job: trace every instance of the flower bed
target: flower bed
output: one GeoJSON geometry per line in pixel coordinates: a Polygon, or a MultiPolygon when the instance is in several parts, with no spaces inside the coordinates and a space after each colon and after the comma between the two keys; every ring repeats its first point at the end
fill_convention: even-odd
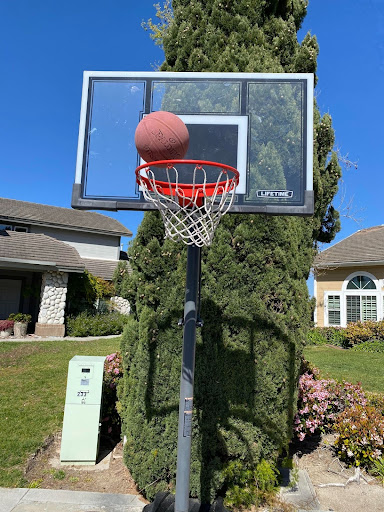
{"type": "Polygon", "coordinates": [[[337,416],[348,407],[355,405],[364,405],[368,402],[364,393],[359,385],[354,385],[347,382],[339,383],[331,379],[318,379],[319,370],[313,368],[313,373],[306,372],[300,377],[299,386],[299,392],[298,411],[295,417],[294,424],[294,430],[300,442],[309,434],[313,434],[319,431],[326,431],[331,428],[337,416]]]}
{"type": "Polygon", "coordinates": [[[320,379],[318,368],[310,368],[307,362],[304,366],[305,373],[300,376],[299,388],[298,411],[294,420],[294,432],[299,441],[303,441],[306,437],[314,434],[332,431],[337,435],[335,446],[339,458],[351,466],[362,466],[374,470],[376,465],[384,463],[384,397],[376,394],[366,395],[360,385],[355,385],[345,381],[341,383],[331,379],[320,379]]]}

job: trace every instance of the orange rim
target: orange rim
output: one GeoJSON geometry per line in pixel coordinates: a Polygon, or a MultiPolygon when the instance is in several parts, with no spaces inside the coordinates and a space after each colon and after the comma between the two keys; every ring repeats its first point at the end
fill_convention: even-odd
{"type": "MultiPolygon", "coordinates": [[[[140,174],[143,169],[150,170],[151,166],[162,166],[170,169],[176,164],[184,164],[193,165],[198,169],[207,166],[220,168],[226,174],[229,172],[233,173],[232,184],[228,191],[237,186],[239,182],[239,174],[238,170],[231,166],[215,162],[200,160],[185,160],[180,159],[176,160],[163,160],[146,163],[138,167],[135,172],[136,176],[136,182],[140,185],[140,181],[144,182],[148,190],[152,191],[153,187],[151,181],[146,177],[140,174]]],[[[173,183],[157,180],[155,178],[154,182],[162,191],[166,195],[174,195],[174,192],[179,189],[182,190],[185,197],[197,197],[212,196],[214,192],[221,188],[224,190],[228,185],[228,181],[224,180],[219,182],[199,184],[183,183],[173,183]]]]}

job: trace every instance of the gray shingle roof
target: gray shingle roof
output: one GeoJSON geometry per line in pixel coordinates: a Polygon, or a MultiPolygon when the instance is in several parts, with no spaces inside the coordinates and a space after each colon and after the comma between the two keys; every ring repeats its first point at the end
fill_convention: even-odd
{"type": "Polygon", "coordinates": [[[105,215],[94,212],[81,211],[72,209],[17,200],[4,198],[0,198],[0,218],[9,222],[17,222],[25,224],[34,224],[72,229],[83,231],[98,232],[123,236],[131,236],[132,232],[129,230],[118,221],[105,215]]]}
{"type": "Polygon", "coordinates": [[[364,229],[357,232],[320,253],[315,259],[314,266],[316,268],[335,266],[349,266],[365,264],[384,264],[384,225],[364,229]]]}
{"type": "MultiPolygon", "coordinates": [[[[84,264],[86,269],[95,276],[100,277],[105,280],[111,281],[113,277],[114,272],[119,262],[118,260],[114,261],[100,260],[96,259],[84,258],[82,260],[84,264]]],[[[131,274],[132,270],[128,261],[126,261],[128,273],[131,274]]]]}
{"type": "Polygon", "coordinates": [[[98,259],[83,258],[82,260],[87,270],[94,275],[101,278],[105,280],[112,281],[113,275],[119,261],[96,260],[98,259]]]}
{"type": "Polygon", "coordinates": [[[42,234],[38,234],[9,231],[0,231],[0,267],[17,268],[28,268],[45,269],[50,268],[70,272],[82,272],[84,269],[84,265],[76,249],[63,242],[57,240],[42,234]]]}

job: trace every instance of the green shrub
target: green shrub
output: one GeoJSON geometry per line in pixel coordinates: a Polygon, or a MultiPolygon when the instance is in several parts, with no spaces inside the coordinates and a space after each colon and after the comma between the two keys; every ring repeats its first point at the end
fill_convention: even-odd
{"type": "MultiPolygon", "coordinates": [[[[335,326],[323,327],[316,327],[309,330],[307,338],[307,345],[320,345],[329,344],[346,348],[350,348],[363,343],[373,341],[380,341],[384,342],[384,321],[377,322],[371,321],[367,321],[365,322],[356,322],[350,323],[344,328],[335,326]]],[[[367,348],[368,351],[379,351],[379,345],[376,345],[376,349],[374,346],[367,348]]],[[[366,350],[362,348],[361,350],[366,350]]]]}
{"type": "Polygon", "coordinates": [[[307,341],[307,345],[320,345],[329,344],[346,348],[348,346],[348,342],[344,334],[344,329],[339,327],[332,327],[316,327],[312,329],[308,332],[307,341]]]}
{"type": "Polygon", "coordinates": [[[32,317],[30,314],[18,313],[12,313],[11,315],[10,313],[8,320],[10,320],[14,322],[27,323],[28,323],[31,321],[32,317]]]}
{"type": "MultiPolygon", "coordinates": [[[[225,307],[217,303],[215,297],[207,297],[209,289],[204,286],[202,300],[203,328],[197,332],[196,364],[190,487],[192,496],[197,496],[204,502],[212,501],[225,486],[225,470],[230,460],[237,460],[244,470],[254,469],[262,459],[272,460],[290,441],[296,397],[296,379],[299,373],[299,343],[304,337],[304,329],[298,324],[288,331],[283,324],[286,315],[269,315],[255,293],[246,305],[237,292],[237,299],[225,307]]],[[[182,314],[185,267],[181,265],[175,272],[180,284],[160,287],[165,304],[155,310],[138,301],[130,300],[134,307],[140,307],[140,319],[131,316],[121,338],[121,352],[124,358],[124,383],[121,400],[122,404],[123,433],[127,436],[124,459],[136,483],[150,501],[157,492],[173,490],[176,467],[178,412],[182,343],[183,332],[176,324],[182,314]]],[[[152,301],[152,290],[157,284],[154,278],[145,280],[141,275],[133,274],[132,279],[142,283],[138,293],[145,296],[145,300],[152,301]]],[[[154,241],[147,244],[147,253],[140,251],[140,257],[149,254],[155,259],[154,241]]],[[[228,294],[233,292],[224,276],[220,283],[228,294]]],[[[136,290],[132,284],[127,282],[127,289],[136,290]]]]}
{"type": "Polygon", "coordinates": [[[369,340],[376,337],[376,333],[378,326],[376,322],[372,321],[367,321],[365,322],[357,322],[349,323],[345,329],[344,327],[344,335],[350,346],[354,346],[355,345],[369,340]]]}
{"type": "Polygon", "coordinates": [[[384,458],[379,458],[381,459],[374,460],[372,464],[371,470],[370,472],[377,477],[380,482],[384,487],[384,458]]]}
{"type": "Polygon", "coordinates": [[[71,273],[69,274],[67,298],[67,311],[69,315],[75,316],[82,312],[96,313],[96,309],[95,305],[98,299],[115,295],[115,289],[113,284],[100,278],[86,270],[81,274],[71,273]]]}
{"type": "Polygon", "coordinates": [[[224,503],[227,507],[236,509],[249,508],[254,505],[260,505],[272,494],[276,492],[278,481],[278,473],[274,463],[268,462],[263,459],[257,465],[255,469],[248,469],[239,461],[230,461],[224,470],[225,482],[227,490],[224,503]]]}
{"type": "Polygon", "coordinates": [[[384,449],[383,445],[384,431],[384,417],[381,411],[375,407],[358,405],[344,411],[337,419],[334,426],[334,431],[338,435],[335,444],[339,458],[352,466],[363,466],[369,468],[373,466],[373,462],[382,458],[384,449]]]}
{"type": "Polygon", "coordinates": [[[74,317],[69,316],[66,320],[66,327],[67,335],[76,337],[97,336],[113,335],[121,334],[127,321],[127,316],[116,312],[105,314],[92,314],[85,312],[83,312],[74,317]]]}
{"type": "Polygon", "coordinates": [[[307,345],[323,345],[327,344],[331,345],[335,345],[339,347],[345,347],[349,344],[344,335],[344,329],[341,327],[315,327],[308,332],[307,345]]]}
{"type": "Polygon", "coordinates": [[[344,333],[344,329],[339,327],[330,327],[326,328],[328,331],[327,337],[331,345],[339,346],[344,348],[348,348],[349,346],[349,342],[344,333]]]}
{"type": "Polygon", "coordinates": [[[309,330],[307,337],[307,345],[323,345],[328,343],[328,341],[324,333],[323,332],[323,328],[316,327],[314,328],[309,330]]]}
{"type": "Polygon", "coordinates": [[[356,351],[360,351],[376,353],[383,353],[384,351],[384,341],[382,340],[373,339],[373,340],[366,341],[354,346],[353,346],[352,350],[356,351]]]}

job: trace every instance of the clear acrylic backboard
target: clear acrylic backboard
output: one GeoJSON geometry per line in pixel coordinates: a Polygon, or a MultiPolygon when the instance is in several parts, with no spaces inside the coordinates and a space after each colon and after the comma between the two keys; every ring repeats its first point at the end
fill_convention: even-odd
{"type": "Polygon", "coordinates": [[[262,213],[284,215],[311,215],[313,211],[313,74],[191,73],[153,72],[86,72],[84,76],[75,184],[73,188],[72,206],[79,209],[116,210],[149,210],[154,208],[153,204],[146,201],[135,180],[135,168],[142,163],[135,147],[134,136],[137,125],[146,114],[160,110],[172,111],[186,123],[190,134],[190,143],[186,159],[208,160],[234,166],[240,173],[240,181],[236,191],[236,197],[230,213],[262,213]]]}

